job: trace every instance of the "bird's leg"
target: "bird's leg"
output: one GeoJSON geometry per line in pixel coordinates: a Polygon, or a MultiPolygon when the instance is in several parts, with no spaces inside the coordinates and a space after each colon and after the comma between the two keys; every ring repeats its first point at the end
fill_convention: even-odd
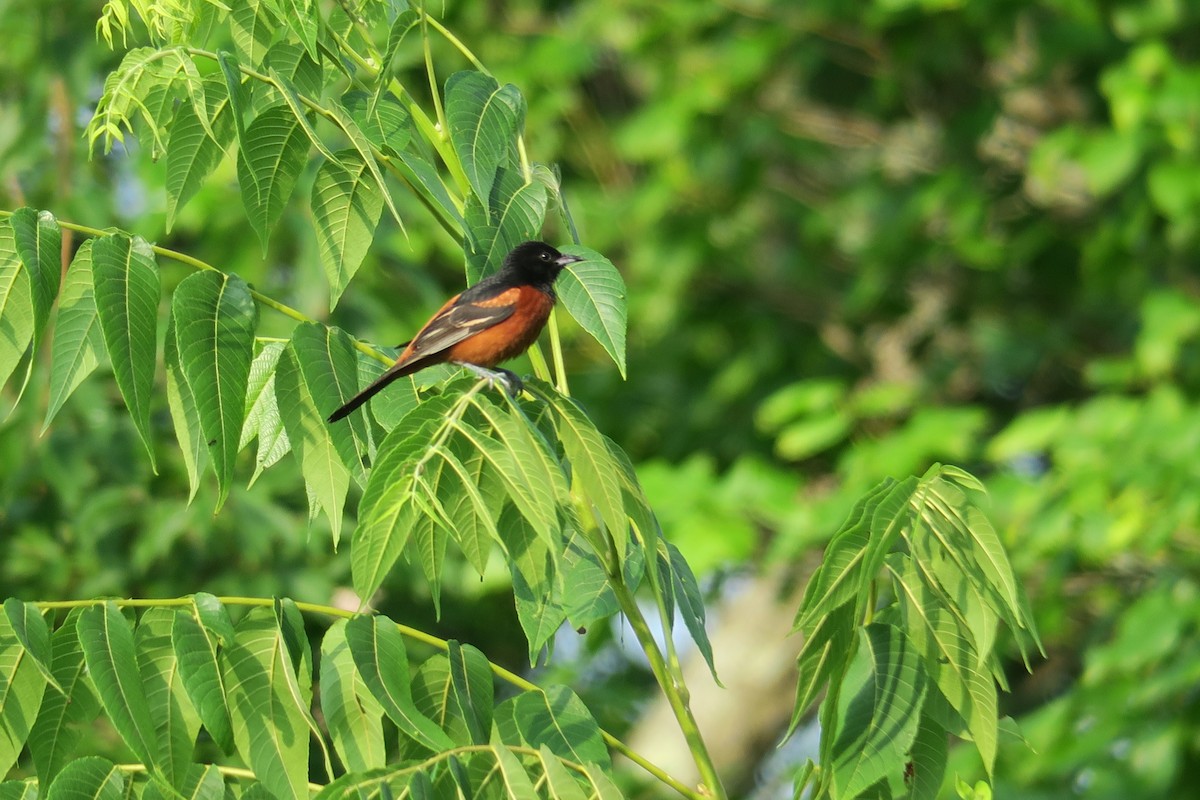
{"type": "Polygon", "coordinates": [[[465,362],[456,362],[461,366],[467,368],[481,378],[487,380],[490,388],[498,381],[503,383],[509,396],[515,397],[522,392],[524,388],[523,383],[519,377],[511,371],[506,369],[489,369],[465,362]]]}

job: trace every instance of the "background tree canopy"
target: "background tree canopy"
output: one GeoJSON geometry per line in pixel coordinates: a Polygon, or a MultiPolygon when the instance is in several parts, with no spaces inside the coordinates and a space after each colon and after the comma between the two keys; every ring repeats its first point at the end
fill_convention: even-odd
{"type": "MultiPolygon", "coordinates": [[[[1025,677],[1015,643],[1006,644],[1013,693],[1000,699],[1025,736],[1000,739],[994,787],[1000,797],[1181,797],[1196,781],[1200,546],[1200,311],[1196,265],[1200,210],[1200,11],[1181,0],[1016,3],[873,0],[869,3],[657,0],[447,3],[443,18],[502,80],[523,87],[529,150],[561,166],[564,194],[583,240],[619,265],[629,289],[628,382],[596,342],[569,323],[565,332],[572,383],[599,428],[628,451],[667,532],[720,601],[721,576],[796,563],[828,541],[857,498],[883,478],[920,474],[934,461],[956,462],[981,476],[992,498],[991,515],[1027,593],[1048,655],[1025,677]]],[[[332,598],[351,581],[348,553],[330,553],[327,519],[307,520],[307,499],[294,467],[269,470],[247,491],[248,467],[215,517],[218,487],[206,480],[190,504],[188,471],[164,411],[148,420],[156,473],[111,378],[84,381],[46,430],[47,380],[31,383],[37,402],[15,403],[21,380],[10,380],[1,401],[16,410],[0,425],[0,586],[20,597],[178,596],[201,586],[215,594],[332,598]]],[[[334,312],[308,205],[292,201],[265,249],[233,197],[238,167],[230,158],[182,210],[168,203],[163,162],[144,136],[104,154],[82,135],[108,74],[121,58],[95,37],[100,2],[8,0],[0,9],[0,209],[29,205],[96,228],[115,226],[233,271],[270,296],[375,342],[402,342],[463,279],[461,244],[435,225],[397,227],[385,212],[375,243],[334,312]]],[[[527,649],[502,576],[481,583],[468,568],[445,575],[440,624],[419,567],[404,565],[385,582],[381,610],[473,643],[495,660],[521,665],[527,649]]],[[[605,726],[629,727],[648,681],[638,665],[594,667],[621,636],[601,626],[588,632],[578,668],[605,726]]],[[[981,774],[971,749],[952,750],[951,772],[981,774]]],[[[288,322],[263,315],[259,333],[288,335],[288,322]]],[[[322,178],[313,167],[297,177],[302,197],[322,178]]],[[[414,199],[398,195],[400,219],[418,217],[414,199]]],[[[398,51],[400,66],[422,62],[417,48],[398,51]]],[[[170,291],[187,273],[162,271],[170,291]]],[[[440,39],[437,59],[458,58],[440,39]]]]}

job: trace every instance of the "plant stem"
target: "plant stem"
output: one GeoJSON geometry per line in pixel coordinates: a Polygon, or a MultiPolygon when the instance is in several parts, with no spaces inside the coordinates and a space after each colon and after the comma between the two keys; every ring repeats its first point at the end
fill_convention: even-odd
{"type": "MultiPolygon", "coordinates": [[[[726,800],[725,790],[688,704],[687,691],[681,675],[677,674],[667,665],[650,629],[631,591],[619,573],[610,574],[610,582],[622,610],[634,631],[648,659],[653,673],[669,703],[694,759],[706,789],[705,796],[726,800]]],[[[648,573],[655,571],[655,563],[648,563],[646,569],[648,573]]],[[[669,628],[664,628],[664,637],[669,639],[671,635],[669,628]]]]}

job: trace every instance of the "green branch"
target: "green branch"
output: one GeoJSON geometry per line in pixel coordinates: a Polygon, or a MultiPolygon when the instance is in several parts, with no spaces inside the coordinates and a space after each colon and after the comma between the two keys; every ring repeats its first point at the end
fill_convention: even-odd
{"type": "MultiPolygon", "coordinates": [[[[705,796],[691,789],[649,761],[611,734],[601,728],[601,734],[608,746],[639,766],[656,779],[690,800],[704,800],[705,796]]],[[[181,608],[195,605],[191,595],[179,598],[136,598],[111,600],[120,608],[181,608]]],[[[404,636],[448,653],[451,647],[448,641],[409,626],[393,621],[398,631],[404,636]]],[[[293,601],[298,611],[337,618],[349,619],[359,616],[357,612],[326,605],[299,601],[293,601]]],[[[489,660],[492,672],[500,679],[522,690],[544,692],[541,687],[489,660]]],[[[42,610],[66,610],[91,607],[107,602],[101,599],[88,600],[40,601],[32,604],[42,610]]],[[[226,606],[257,607],[274,607],[277,599],[239,596],[221,596],[216,599],[226,606]]]]}

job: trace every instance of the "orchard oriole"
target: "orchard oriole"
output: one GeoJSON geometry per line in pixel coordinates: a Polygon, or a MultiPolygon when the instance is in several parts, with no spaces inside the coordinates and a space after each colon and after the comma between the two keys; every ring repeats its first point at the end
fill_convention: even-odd
{"type": "Polygon", "coordinates": [[[328,421],[334,422],[344,418],[393,381],[432,365],[449,362],[466,367],[487,378],[502,376],[513,391],[521,385],[517,376],[508,370],[491,371],[491,367],[524,352],[539,336],[555,302],[554,281],[565,266],[583,259],[565,254],[542,242],[525,242],[512,250],[506,257],[500,270],[447,301],[406,346],[394,365],[332,414],[328,421]]]}

